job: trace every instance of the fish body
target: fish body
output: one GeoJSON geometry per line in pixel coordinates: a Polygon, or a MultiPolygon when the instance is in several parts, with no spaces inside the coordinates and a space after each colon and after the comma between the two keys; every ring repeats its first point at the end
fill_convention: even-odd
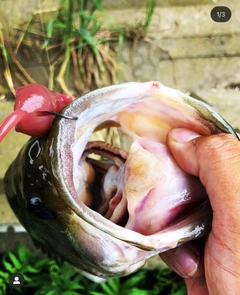
{"type": "Polygon", "coordinates": [[[221,133],[231,133],[238,138],[234,130],[214,109],[205,103],[156,82],[137,83],[129,82],[96,90],[71,102],[62,112],[63,116],[77,117],[76,121],[58,117],[54,119],[50,132],[44,136],[31,138],[8,169],[4,179],[6,194],[10,204],[20,221],[34,239],[47,250],[56,253],[80,270],[85,275],[98,281],[129,274],[142,267],[146,260],[152,256],[207,234],[211,227],[212,212],[206,191],[199,179],[188,174],[178,167],[166,144],[167,133],[173,128],[180,127],[187,128],[206,136],[221,133]],[[120,129],[130,141],[129,149],[125,150],[101,141],[91,140],[92,133],[100,130],[116,127],[120,129]],[[92,155],[99,155],[98,161],[92,155]]]}

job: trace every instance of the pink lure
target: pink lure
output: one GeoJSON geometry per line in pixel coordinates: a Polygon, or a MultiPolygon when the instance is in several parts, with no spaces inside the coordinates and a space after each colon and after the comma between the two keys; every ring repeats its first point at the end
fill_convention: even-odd
{"type": "Polygon", "coordinates": [[[8,132],[15,126],[16,131],[32,136],[38,136],[43,135],[48,132],[50,128],[55,115],[46,113],[49,112],[59,113],[65,106],[69,104],[72,100],[70,96],[56,92],[50,91],[49,89],[42,85],[36,83],[34,84],[30,84],[26,86],[18,87],[16,90],[16,100],[14,108],[14,112],[7,116],[4,120],[0,125],[0,143],[8,132]]]}

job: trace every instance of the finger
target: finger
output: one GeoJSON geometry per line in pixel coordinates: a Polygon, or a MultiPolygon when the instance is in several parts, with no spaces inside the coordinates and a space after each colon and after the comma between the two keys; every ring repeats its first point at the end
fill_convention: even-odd
{"type": "Polygon", "coordinates": [[[223,216],[229,216],[227,210],[231,217],[240,212],[239,194],[240,188],[239,176],[240,158],[240,143],[233,135],[227,134],[221,134],[209,136],[202,136],[192,131],[185,129],[174,129],[168,133],[167,143],[178,165],[187,172],[191,174],[199,177],[204,186],[205,186],[210,197],[210,201],[214,212],[218,211],[223,213],[223,216]],[[226,206],[226,202],[228,202],[228,206],[226,206]]]}
{"type": "MultiPolygon", "coordinates": [[[[210,294],[235,294],[231,290],[239,290],[239,279],[240,253],[239,249],[240,237],[239,233],[240,231],[239,215],[240,209],[239,195],[240,191],[239,172],[240,162],[240,142],[233,135],[227,134],[221,134],[209,136],[200,136],[195,132],[184,129],[174,129],[168,133],[167,143],[178,165],[187,172],[200,178],[201,182],[205,187],[210,200],[213,212],[213,218],[212,229],[208,237],[205,248],[205,274],[210,294]]],[[[193,278],[193,281],[186,279],[188,286],[189,294],[194,295],[193,286],[199,286],[200,278],[193,278]]]]}
{"type": "Polygon", "coordinates": [[[187,294],[190,295],[209,295],[209,294],[206,282],[204,275],[203,276],[195,278],[189,278],[185,279],[185,281],[187,288],[187,294]]]}
{"type": "Polygon", "coordinates": [[[167,251],[160,254],[160,256],[165,263],[173,270],[177,273],[184,278],[195,278],[200,277],[204,275],[203,254],[203,252],[201,248],[193,242],[188,242],[190,243],[185,244],[173,249],[167,251]]]}

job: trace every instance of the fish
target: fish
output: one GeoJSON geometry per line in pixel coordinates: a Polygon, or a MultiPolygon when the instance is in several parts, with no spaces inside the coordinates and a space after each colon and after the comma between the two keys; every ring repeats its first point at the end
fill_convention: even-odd
{"type": "Polygon", "coordinates": [[[171,129],[181,127],[195,131],[200,135],[209,136],[213,134],[228,133],[234,135],[238,141],[238,136],[229,123],[216,111],[206,103],[195,99],[177,90],[167,87],[156,81],[148,82],[131,82],[114,85],[95,90],[72,101],[61,111],[62,117],[56,116],[49,131],[44,135],[31,137],[6,172],[4,179],[4,186],[9,203],[18,218],[34,240],[46,250],[56,254],[79,270],[82,274],[95,281],[100,282],[116,277],[130,274],[141,268],[150,257],[178,246],[189,241],[207,235],[211,229],[212,211],[206,190],[198,178],[188,174],[177,165],[166,143],[167,134],[171,129]],[[122,133],[119,146],[92,137],[96,132],[114,129],[122,133]],[[129,142],[128,147],[122,148],[125,142],[129,142]],[[66,120],[70,116],[77,120],[66,120]]]}

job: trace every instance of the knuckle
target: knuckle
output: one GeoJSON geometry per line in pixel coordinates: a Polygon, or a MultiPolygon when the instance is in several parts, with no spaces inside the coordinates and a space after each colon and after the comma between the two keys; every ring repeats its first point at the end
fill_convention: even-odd
{"type": "Polygon", "coordinates": [[[209,136],[204,138],[204,140],[200,141],[196,144],[196,153],[200,160],[203,158],[210,160],[213,162],[217,162],[226,160],[235,156],[239,158],[239,162],[240,160],[240,143],[237,139],[237,138],[230,134],[217,134],[219,135],[215,135],[209,136]]]}
{"type": "Polygon", "coordinates": [[[198,159],[199,167],[199,177],[204,185],[207,187],[212,187],[212,183],[214,183],[217,181],[221,181],[221,189],[226,186],[226,187],[231,188],[239,179],[238,173],[240,165],[240,141],[236,140],[238,139],[232,135],[228,134],[219,134],[205,137],[196,141],[196,158],[198,159]]]}

